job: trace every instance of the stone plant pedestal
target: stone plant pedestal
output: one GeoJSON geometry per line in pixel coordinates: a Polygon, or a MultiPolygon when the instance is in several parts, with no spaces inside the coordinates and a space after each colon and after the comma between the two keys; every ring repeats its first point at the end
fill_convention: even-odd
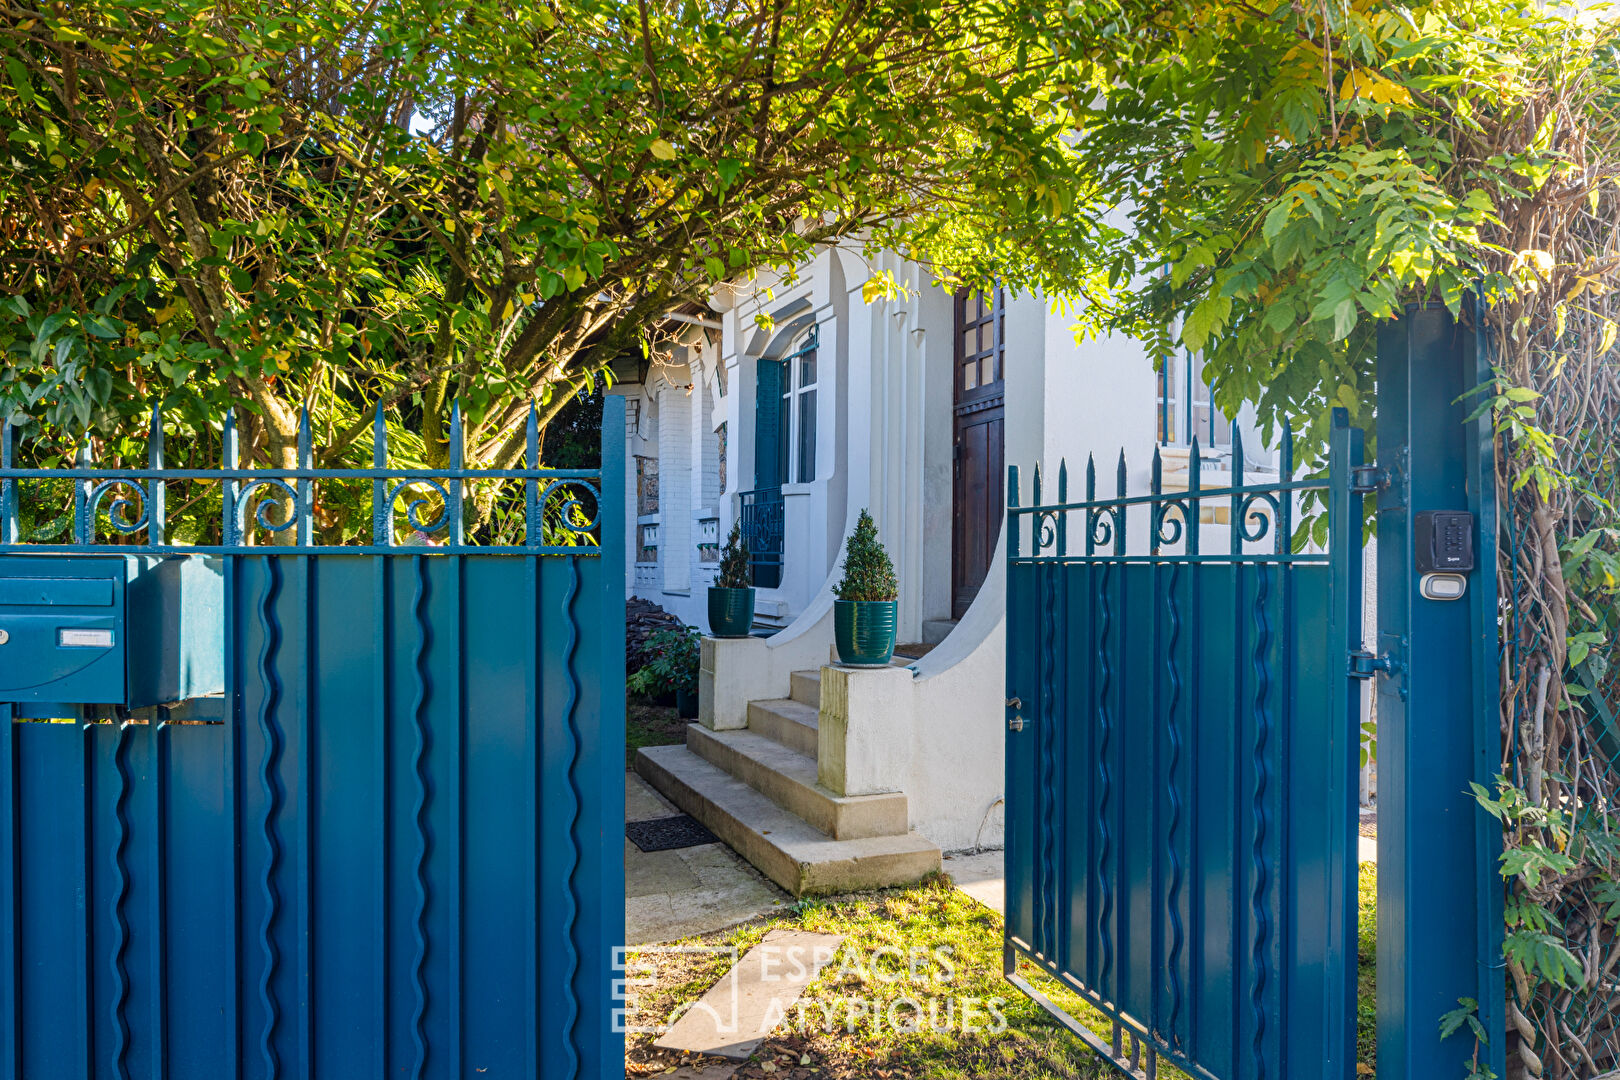
{"type": "Polygon", "coordinates": [[[909,715],[912,671],[899,667],[868,668],[827,665],[822,667],[817,746],[818,782],[839,796],[870,795],[903,791],[910,764],[910,726],[902,721],[909,715]]]}

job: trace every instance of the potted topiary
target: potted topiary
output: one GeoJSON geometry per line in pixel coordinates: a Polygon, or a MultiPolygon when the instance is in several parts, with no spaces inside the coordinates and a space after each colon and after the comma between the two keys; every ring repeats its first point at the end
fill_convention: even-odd
{"type": "Polygon", "coordinates": [[[651,658],[648,663],[628,678],[627,687],[631,693],[655,699],[672,695],[680,718],[693,719],[698,715],[698,679],[700,660],[700,645],[697,629],[683,626],[659,631],[649,638],[643,652],[651,658]]]}
{"type": "Polygon", "coordinates": [[[897,579],[889,556],[877,538],[877,528],[870,514],[863,508],[854,531],[847,541],[842,578],[835,590],[835,637],[840,663],[852,666],[885,666],[891,661],[897,638],[897,579]]]}
{"type": "Polygon", "coordinates": [[[747,637],[751,630],[755,607],[755,590],[752,586],[749,547],[741,538],[740,524],[734,524],[721,555],[717,577],[708,591],[709,624],[714,637],[734,638],[747,637]]]}

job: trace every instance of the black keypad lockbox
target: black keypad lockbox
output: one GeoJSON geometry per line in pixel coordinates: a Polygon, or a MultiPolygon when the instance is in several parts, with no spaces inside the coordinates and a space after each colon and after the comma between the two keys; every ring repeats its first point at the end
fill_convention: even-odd
{"type": "Polygon", "coordinates": [[[1414,526],[1415,569],[1420,573],[1465,573],[1475,569],[1474,538],[1474,515],[1465,511],[1423,511],[1415,515],[1414,526]]]}

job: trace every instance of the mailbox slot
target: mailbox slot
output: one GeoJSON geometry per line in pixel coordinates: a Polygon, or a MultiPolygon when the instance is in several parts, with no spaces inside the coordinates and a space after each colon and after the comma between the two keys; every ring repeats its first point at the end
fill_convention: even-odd
{"type": "Polygon", "coordinates": [[[14,578],[0,577],[0,606],[79,607],[113,607],[116,590],[114,581],[110,575],[106,578],[66,578],[62,577],[14,578]]]}

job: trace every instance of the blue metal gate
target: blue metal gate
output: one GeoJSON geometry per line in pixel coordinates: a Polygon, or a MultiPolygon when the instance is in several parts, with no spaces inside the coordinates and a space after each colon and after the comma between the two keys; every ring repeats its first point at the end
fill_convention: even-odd
{"type": "Polygon", "coordinates": [[[1285,432],[1276,479],[1253,483],[1234,435],[1229,486],[1204,488],[1199,448],[1192,446],[1184,489],[1166,490],[1157,451],[1148,494],[1128,495],[1122,454],[1113,496],[1097,496],[1094,467],[1088,463],[1084,499],[1071,502],[1060,466],[1055,501],[1045,503],[1038,471],[1030,505],[1021,505],[1017,468],[1010,470],[1008,530],[1007,975],[1124,1071],[1154,1076],[1160,1058],[1207,1080],[1301,1080],[1351,1077],[1355,1067],[1356,796],[1361,680],[1374,665],[1361,649],[1362,433],[1335,413],[1328,478],[1295,478],[1290,434],[1285,432]],[[1113,1019],[1113,1039],[1104,1040],[1068,1017],[1015,972],[1022,954],[1113,1019]],[[1292,535],[1306,500],[1328,512],[1329,547],[1294,550],[1292,535]]]}
{"type": "MultiPolygon", "coordinates": [[[[619,1075],[624,1051],[612,1021],[611,950],[622,941],[623,558],[623,438],[605,438],[603,471],[540,471],[531,416],[528,468],[473,472],[462,467],[458,418],[448,470],[390,469],[380,422],[372,469],[313,469],[306,423],[297,470],[242,470],[228,423],[223,469],[164,470],[156,418],[150,469],[27,470],[13,467],[10,430],[0,444],[0,561],[126,557],[217,560],[222,581],[223,695],[156,709],[96,709],[73,702],[0,705],[0,1078],[23,1078],[599,1078],[619,1075]],[[516,488],[521,544],[473,547],[462,538],[464,491],[496,480],[516,488]],[[165,533],[165,494],[213,484],[223,511],[220,545],[178,546],[165,533]],[[370,490],[369,544],[322,547],[313,528],[319,500],[345,485],[370,490]],[[18,529],[20,500],[72,480],[71,543],[36,542],[18,529]],[[291,547],[250,547],[279,530],[295,531],[291,547]]],[[[603,431],[622,431],[622,399],[609,396],[603,431]]]]}

